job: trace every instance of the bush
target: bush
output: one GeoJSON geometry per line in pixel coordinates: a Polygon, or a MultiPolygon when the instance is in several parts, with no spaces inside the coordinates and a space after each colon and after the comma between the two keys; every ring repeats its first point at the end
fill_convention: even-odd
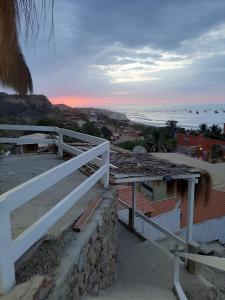
{"type": "Polygon", "coordinates": [[[136,141],[129,140],[131,141],[127,141],[122,143],[117,144],[118,146],[127,150],[131,150],[136,146],[145,146],[145,144],[144,140],[134,140],[136,141]]]}

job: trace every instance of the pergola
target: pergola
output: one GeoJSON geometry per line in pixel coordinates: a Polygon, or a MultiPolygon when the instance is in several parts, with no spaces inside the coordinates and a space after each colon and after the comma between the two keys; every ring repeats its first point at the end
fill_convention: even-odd
{"type": "Polygon", "coordinates": [[[198,180],[201,176],[201,171],[185,165],[175,164],[165,160],[157,158],[148,153],[142,154],[132,153],[111,153],[110,161],[113,166],[110,171],[111,178],[111,182],[115,184],[123,184],[128,183],[132,185],[132,227],[134,230],[135,222],[135,216],[141,217],[157,229],[169,236],[181,244],[185,246],[187,251],[192,241],[193,215],[194,211],[195,191],[195,186],[198,182],[198,180]],[[186,238],[185,242],[180,238],[165,228],[136,211],[136,188],[135,186],[137,182],[152,181],[176,181],[181,179],[187,181],[188,185],[187,225],[186,232],[186,238]]]}

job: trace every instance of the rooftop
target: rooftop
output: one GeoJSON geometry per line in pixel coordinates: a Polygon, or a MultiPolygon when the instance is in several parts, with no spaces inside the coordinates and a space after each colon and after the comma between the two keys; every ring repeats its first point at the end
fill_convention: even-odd
{"type": "Polygon", "coordinates": [[[111,168],[110,172],[114,177],[116,181],[117,181],[123,178],[140,177],[138,178],[149,177],[149,180],[161,180],[167,177],[175,179],[180,178],[190,177],[194,175],[198,176],[201,171],[194,167],[182,164],[182,162],[178,163],[172,162],[167,160],[163,158],[158,158],[148,153],[126,153],[112,153],[110,159],[111,164],[112,164],[118,168],[111,168]]]}
{"type": "MultiPolygon", "coordinates": [[[[217,190],[212,189],[209,197],[207,202],[200,200],[196,201],[194,209],[194,222],[195,224],[203,222],[212,219],[216,219],[225,216],[225,191],[217,190]]],[[[137,210],[142,213],[146,214],[151,212],[151,218],[174,210],[178,201],[177,197],[156,201],[149,201],[144,195],[139,192],[136,192],[136,196],[137,210]]],[[[119,187],[119,198],[124,202],[130,206],[132,205],[131,187],[127,186],[119,187]]],[[[183,200],[180,205],[181,211],[181,227],[186,227],[187,213],[187,200],[185,196],[183,200]]]]}
{"type": "MultiPolygon", "coordinates": [[[[14,238],[21,234],[22,232],[37,220],[77,186],[87,178],[81,171],[76,171],[34,198],[24,205],[18,208],[11,214],[12,218],[12,233],[14,238]]],[[[4,193],[13,188],[58,165],[62,164],[64,161],[57,158],[55,154],[49,153],[51,154],[15,155],[3,157],[0,158],[0,194],[4,193]]],[[[76,220],[86,206],[89,201],[102,193],[102,187],[96,185],[83,197],[74,206],[69,212],[50,229],[49,234],[57,236],[71,224],[76,220]]]]}
{"type": "MultiPolygon", "coordinates": [[[[151,204],[141,192],[136,191],[137,203],[137,210],[145,214],[148,214],[153,212],[154,210],[151,204]]],[[[119,192],[119,199],[124,202],[130,206],[131,206],[132,192],[132,188],[129,186],[118,186],[117,188],[119,192]]]]}
{"type": "Polygon", "coordinates": [[[167,160],[171,163],[183,164],[187,165],[191,168],[193,168],[207,171],[210,175],[212,180],[212,184],[215,185],[225,185],[225,175],[224,177],[225,171],[225,163],[221,163],[213,164],[197,159],[184,155],[176,153],[156,153],[152,154],[155,158],[160,160],[163,159],[167,160]]]}

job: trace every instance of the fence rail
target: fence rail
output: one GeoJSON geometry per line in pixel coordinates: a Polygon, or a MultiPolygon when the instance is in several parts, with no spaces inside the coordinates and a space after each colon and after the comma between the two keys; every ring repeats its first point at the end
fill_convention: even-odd
{"type": "Polygon", "coordinates": [[[180,283],[180,263],[181,265],[180,257],[211,267],[215,268],[222,271],[225,271],[225,258],[208,256],[195,254],[179,252],[175,252],[174,255],[174,275],[173,282],[176,293],[179,300],[185,300],[189,299],[186,296],[180,283]]]}
{"type": "Polygon", "coordinates": [[[56,127],[46,126],[12,125],[0,124],[0,130],[9,131],[25,131],[50,132],[55,133],[54,139],[10,138],[0,137],[0,143],[7,143],[32,144],[36,143],[47,144],[55,144],[58,148],[58,155],[61,159],[65,150],[70,153],[77,156],[67,161],[8,191],[0,196],[0,288],[3,292],[7,292],[15,284],[15,272],[14,263],[47,232],[49,228],[53,225],[89,190],[101,179],[106,188],[109,183],[109,142],[103,139],[72,131],[56,127]],[[20,235],[16,239],[12,240],[10,219],[10,215],[13,211],[29,201],[39,194],[91,161],[95,161],[99,168],[90,176],[46,213],[20,235]],[[96,145],[92,148],[84,152],[66,144],[63,140],[64,135],[96,145]]]}

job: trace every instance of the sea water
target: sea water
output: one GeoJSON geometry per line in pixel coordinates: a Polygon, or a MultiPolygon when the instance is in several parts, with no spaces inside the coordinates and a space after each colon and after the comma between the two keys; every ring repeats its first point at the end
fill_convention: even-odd
{"type": "Polygon", "coordinates": [[[200,124],[205,123],[209,126],[211,126],[214,124],[218,125],[223,128],[225,121],[225,104],[203,104],[199,105],[160,105],[126,106],[114,106],[108,107],[109,109],[123,113],[132,121],[148,125],[157,126],[165,126],[166,121],[170,120],[174,120],[178,122],[176,126],[182,127],[188,129],[198,129],[200,124]]]}

